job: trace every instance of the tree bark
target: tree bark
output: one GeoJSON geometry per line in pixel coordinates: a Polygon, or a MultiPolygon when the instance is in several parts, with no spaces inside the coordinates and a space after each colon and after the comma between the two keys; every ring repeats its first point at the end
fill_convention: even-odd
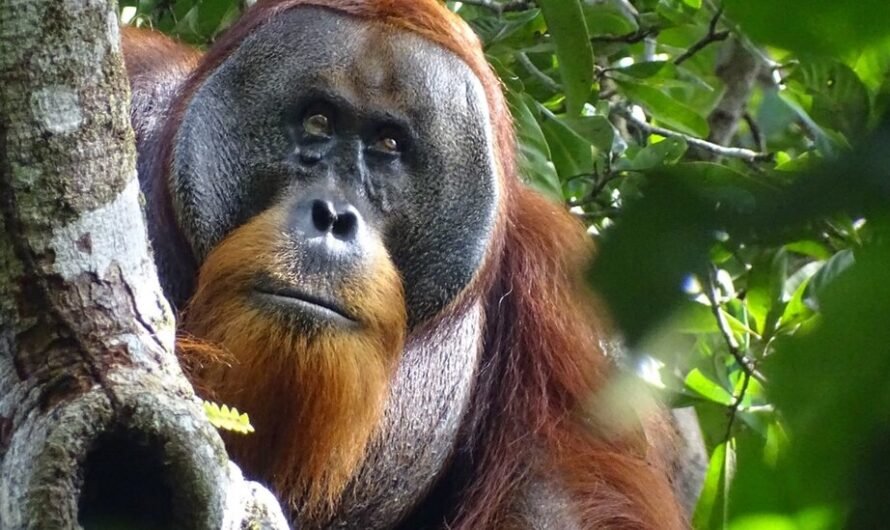
{"type": "Polygon", "coordinates": [[[0,0],[0,528],[61,529],[112,523],[115,528],[287,528],[276,501],[266,490],[244,480],[236,467],[228,462],[222,443],[181,372],[173,351],[175,320],[161,292],[149,251],[135,172],[134,140],[128,117],[128,89],[121,58],[118,23],[113,5],[103,0],[0,0]]]}
{"type": "MultiPolygon", "coordinates": [[[[717,65],[717,75],[724,83],[724,92],[718,104],[708,117],[710,132],[708,141],[723,146],[731,145],[732,140],[737,131],[739,122],[745,111],[760,72],[761,65],[757,58],[736,38],[731,38],[723,43],[717,65]]],[[[700,158],[707,160],[713,160],[719,157],[715,154],[699,150],[700,158]]]]}

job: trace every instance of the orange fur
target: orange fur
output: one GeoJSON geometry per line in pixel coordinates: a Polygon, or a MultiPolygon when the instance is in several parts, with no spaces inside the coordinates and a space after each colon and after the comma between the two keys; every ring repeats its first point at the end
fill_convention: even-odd
{"type": "Polygon", "coordinates": [[[616,426],[603,411],[584,407],[606,390],[616,371],[601,347],[602,328],[595,315],[601,314],[581,274],[592,253],[592,245],[579,222],[558,205],[527,188],[515,186],[502,258],[490,305],[498,310],[487,314],[494,338],[486,355],[491,359],[479,377],[476,410],[492,411],[475,429],[482,434],[474,443],[475,474],[464,494],[466,499],[452,528],[460,530],[491,529],[507,527],[513,515],[512,499],[531,473],[554,477],[571,499],[570,509],[584,529],[617,528],[639,530],[677,530],[688,527],[668,480],[669,468],[661,445],[647,440],[639,421],[616,426]]]}
{"type": "Polygon", "coordinates": [[[299,286],[332,279],[299,277],[280,272],[300,268],[283,266],[284,261],[293,263],[301,257],[284,249],[281,240],[283,211],[273,208],[238,229],[213,250],[200,270],[198,288],[182,319],[181,329],[205,342],[179,341],[180,357],[193,366],[192,377],[198,387],[211,388],[214,398],[248,413],[257,432],[250,436],[230,436],[226,443],[236,460],[288,496],[282,499],[308,519],[322,517],[335,507],[336,500],[365,454],[367,445],[379,422],[391,375],[403,347],[406,323],[401,281],[379,240],[368,268],[360,278],[339,278],[336,289],[345,306],[362,323],[358,329],[325,329],[306,331],[286,317],[259,310],[249,302],[250,280],[262,272],[299,286]],[[207,346],[206,341],[227,352],[231,363],[207,346]]]}
{"type": "Polygon", "coordinates": [[[167,36],[155,31],[127,26],[122,34],[122,42],[126,58],[126,66],[131,83],[139,83],[139,77],[144,75],[152,77],[153,83],[159,72],[172,72],[187,73],[195,68],[201,58],[201,54],[197,50],[171,40],[167,36]]]}

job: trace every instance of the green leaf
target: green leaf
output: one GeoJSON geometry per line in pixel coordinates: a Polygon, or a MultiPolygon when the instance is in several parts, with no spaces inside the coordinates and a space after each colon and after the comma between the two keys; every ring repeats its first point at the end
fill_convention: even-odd
{"type": "Polygon", "coordinates": [[[755,330],[762,335],[766,334],[771,330],[784,308],[783,299],[788,263],[787,255],[783,250],[765,252],[752,261],[748,278],[746,304],[748,310],[755,323],[755,330]]]}
{"type": "MultiPolygon", "coordinates": [[[[804,297],[809,281],[809,277],[807,277],[793,289],[791,296],[786,304],[782,315],[779,321],[781,328],[785,330],[790,330],[806,321],[813,316],[813,310],[804,303],[804,297]]],[[[814,263],[809,265],[821,266],[821,263],[814,263]]],[[[789,280],[788,284],[792,284],[792,280],[789,280]]]]}
{"type": "Polygon", "coordinates": [[[532,9],[515,13],[506,13],[500,18],[486,18],[477,20],[473,26],[480,34],[487,47],[497,44],[510,46],[515,49],[520,47],[532,39],[536,32],[542,33],[547,29],[540,9],[532,9]],[[489,24],[483,28],[479,25],[483,21],[489,24]]]}
{"type": "Polygon", "coordinates": [[[676,310],[675,318],[671,320],[670,328],[676,331],[693,334],[718,333],[719,329],[717,322],[710,306],[704,304],[691,301],[683,301],[676,310]]]}
{"type": "Polygon", "coordinates": [[[868,90],[853,70],[845,64],[831,60],[804,60],[791,78],[802,82],[813,99],[810,111],[812,118],[822,125],[842,133],[849,139],[855,139],[863,135],[869,118],[870,103],[868,90]]]}
{"type": "Polygon", "coordinates": [[[641,198],[627,205],[619,219],[603,236],[598,257],[590,273],[590,279],[595,289],[608,304],[617,325],[623,332],[629,346],[634,347],[680,303],[688,298],[682,289],[691,273],[699,273],[708,259],[708,252],[715,241],[715,228],[710,206],[693,193],[689,186],[678,181],[674,174],[665,170],[649,177],[641,198]]]}
{"type": "Polygon", "coordinates": [[[583,3],[582,8],[588,30],[591,35],[623,35],[634,32],[638,29],[638,25],[632,14],[605,3],[583,3]]]}
{"type": "Polygon", "coordinates": [[[846,142],[840,134],[827,129],[813,119],[800,103],[800,95],[795,93],[791,89],[780,92],[779,97],[784,104],[792,111],[796,114],[798,119],[803,122],[814,137],[817,149],[823,154],[830,157],[836,156],[841,149],[846,146],[846,142]]]}
{"type": "Polygon", "coordinates": [[[659,0],[656,9],[657,14],[665,21],[678,26],[693,23],[696,10],[690,8],[686,3],[679,0],[659,0]]]}
{"type": "Polygon", "coordinates": [[[595,115],[597,116],[585,116],[570,118],[563,118],[562,121],[569,127],[579,135],[584,138],[594,147],[601,152],[609,152],[612,148],[616,133],[614,127],[605,116],[595,115]]]}
{"type": "Polygon", "coordinates": [[[669,128],[688,134],[702,138],[706,138],[709,133],[709,126],[706,120],[696,111],[659,90],[644,84],[626,79],[615,78],[615,80],[627,97],[644,107],[647,112],[669,128]]]}
{"type": "Polygon", "coordinates": [[[670,62],[666,61],[647,61],[633,64],[629,66],[617,69],[616,71],[628,76],[639,79],[644,79],[653,77],[665,70],[669,71],[671,74],[676,75],[676,70],[670,62]]]}
{"type": "Polygon", "coordinates": [[[773,530],[801,530],[794,518],[782,515],[774,514],[760,514],[758,515],[751,515],[742,517],[733,521],[731,525],[729,526],[730,530],[762,530],[766,529],[773,530]]]}
{"type": "MultiPolygon", "coordinates": [[[[194,41],[198,34],[197,28],[200,18],[199,6],[195,5],[187,10],[183,15],[178,17],[176,24],[172,31],[175,34],[187,40],[194,41]]],[[[180,2],[176,5],[190,5],[192,2],[180,2]]]]}
{"type": "Polygon", "coordinates": [[[811,257],[818,260],[827,260],[832,255],[829,249],[820,241],[809,239],[792,242],[785,244],[785,249],[791,252],[811,257]]]}
{"type": "Polygon", "coordinates": [[[231,0],[202,0],[199,6],[200,14],[197,29],[201,36],[208,38],[213,36],[222,29],[221,26],[226,17],[231,15],[232,9],[238,10],[231,0]]]}
{"type": "Polygon", "coordinates": [[[779,2],[772,0],[727,0],[725,4],[729,17],[740,24],[747,34],[760,41],[800,53],[838,54],[857,49],[885,38],[890,32],[890,11],[885,0],[862,0],[855,2],[846,2],[834,0],[783,0],[779,2]]]}
{"type": "Polygon", "coordinates": [[[508,92],[508,100],[514,120],[519,146],[519,162],[521,172],[533,186],[547,195],[560,202],[564,200],[561,185],[555,166],[551,161],[551,152],[545,135],[529,106],[537,105],[532,98],[508,92]]]}
{"type": "Polygon", "coordinates": [[[643,171],[662,166],[676,163],[686,151],[688,147],[686,141],[681,138],[671,137],[658,142],[653,143],[640,150],[631,158],[624,158],[615,164],[615,169],[623,171],[643,171]]]}
{"type": "Polygon", "coordinates": [[[804,300],[811,307],[819,307],[819,300],[827,287],[855,263],[854,252],[850,249],[845,249],[838,252],[827,261],[813,276],[810,280],[807,290],[804,294],[804,300]]]}
{"type": "MultiPolygon", "coordinates": [[[[770,395],[788,423],[791,438],[790,473],[797,478],[797,488],[788,492],[806,506],[840,503],[855,507],[861,517],[886,513],[885,485],[890,478],[885,462],[890,394],[886,381],[890,368],[890,328],[885,324],[890,308],[890,244],[880,242],[863,247],[857,254],[855,263],[842,271],[824,288],[820,298],[821,313],[818,325],[809,332],[780,341],[762,367],[770,382],[770,395]]],[[[846,528],[877,528],[874,522],[842,525],[846,528]]]]}
{"type": "Polygon", "coordinates": [[[775,187],[763,181],[724,165],[708,162],[691,162],[677,164],[669,169],[674,178],[686,184],[692,192],[703,198],[712,207],[714,212],[725,217],[742,219],[744,215],[754,212],[764,199],[770,196],[776,191],[775,187]]]}
{"type": "Polygon", "coordinates": [[[594,61],[590,39],[579,0],[538,0],[550,32],[556,44],[556,51],[569,114],[575,116],[580,114],[591,93],[594,61]]]}
{"type": "Polygon", "coordinates": [[[727,443],[723,442],[716,446],[710,457],[707,473],[704,480],[701,493],[692,518],[693,527],[698,529],[725,528],[726,512],[727,468],[727,443]]]}
{"type": "Polygon", "coordinates": [[[890,36],[863,51],[854,63],[849,63],[853,68],[856,74],[868,88],[870,92],[877,91],[888,78],[888,74],[890,74],[890,36]]]}
{"type": "Polygon", "coordinates": [[[593,170],[593,157],[591,149],[591,143],[576,132],[542,105],[535,103],[540,117],[539,122],[550,149],[553,163],[562,181],[579,175],[590,174],[593,170]]]}
{"type": "Polygon", "coordinates": [[[685,380],[686,387],[703,397],[711,401],[719,404],[728,406],[732,404],[734,400],[733,396],[725,389],[717,383],[708,378],[697,368],[691,371],[687,376],[685,380]]]}

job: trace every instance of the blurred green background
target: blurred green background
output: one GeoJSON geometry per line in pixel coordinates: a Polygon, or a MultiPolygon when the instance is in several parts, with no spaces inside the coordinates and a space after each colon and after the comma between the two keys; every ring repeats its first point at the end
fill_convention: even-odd
{"type": "MultiPolygon", "coordinates": [[[[530,183],[586,221],[600,248],[590,279],[609,304],[639,374],[674,406],[694,406],[698,414],[711,461],[692,523],[700,529],[890,528],[890,367],[890,124],[885,120],[890,99],[890,9],[886,1],[766,0],[555,0],[519,1],[479,0],[447,3],[479,33],[490,61],[505,85],[521,145],[523,172],[530,183]]],[[[199,46],[207,46],[253,2],[240,0],[120,1],[121,17],[126,23],[155,28],[199,46]]]]}

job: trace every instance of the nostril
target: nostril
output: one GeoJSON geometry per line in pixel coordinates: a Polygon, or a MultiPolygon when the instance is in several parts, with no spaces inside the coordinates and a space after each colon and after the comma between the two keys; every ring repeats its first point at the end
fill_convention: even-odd
{"type": "Polygon", "coordinates": [[[302,163],[309,165],[313,165],[319,162],[323,158],[320,152],[308,150],[301,150],[299,155],[302,163]]]}
{"type": "Polygon", "coordinates": [[[338,217],[332,206],[329,202],[321,200],[314,200],[311,207],[311,216],[314,227],[321,232],[325,233],[332,229],[337,221],[338,217]]]}
{"type": "Polygon", "coordinates": [[[341,239],[351,239],[357,231],[358,227],[358,217],[355,211],[350,208],[342,212],[338,213],[332,227],[332,231],[335,236],[341,239]]]}

